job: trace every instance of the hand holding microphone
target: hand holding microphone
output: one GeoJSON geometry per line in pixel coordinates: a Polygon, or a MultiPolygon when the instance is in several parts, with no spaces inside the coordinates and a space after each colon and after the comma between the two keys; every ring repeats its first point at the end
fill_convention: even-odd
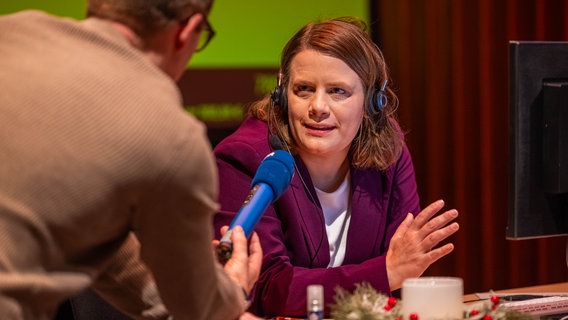
{"type": "Polygon", "coordinates": [[[233,227],[238,225],[242,227],[247,238],[250,236],[254,228],[269,205],[278,198],[286,190],[290,183],[294,172],[294,160],[290,153],[282,150],[275,150],[274,152],[265,157],[258,168],[253,180],[250,192],[244,201],[236,216],[231,223],[228,230],[221,239],[216,249],[219,261],[223,264],[231,258],[232,250],[231,231],[233,227]]]}
{"type": "MultiPolygon", "coordinates": [[[[253,231],[249,239],[245,236],[244,230],[239,226],[235,226],[232,230],[231,238],[233,251],[229,260],[223,264],[223,268],[229,277],[243,288],[247,297],[259,277],[262,263],[263,254],[258,235],[253,231]]],[[[219,240],[212,240],[214,251],[219,244],[219,240]]],[[[224,225],[221,229],[221,234],[225,234],[229,227],[224,225]]]]}

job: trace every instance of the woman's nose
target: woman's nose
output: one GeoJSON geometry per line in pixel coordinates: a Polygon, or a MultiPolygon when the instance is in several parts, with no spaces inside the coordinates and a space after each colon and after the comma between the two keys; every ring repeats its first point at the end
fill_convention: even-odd
{"type": "Polygon", "coordinates": [[[324,119],[329,113],[329,103],[327,95],[324,91],[316,91],[310,103],[309,110],[309,114],[314,117],[316,120],[323,117],[324,119]]]}

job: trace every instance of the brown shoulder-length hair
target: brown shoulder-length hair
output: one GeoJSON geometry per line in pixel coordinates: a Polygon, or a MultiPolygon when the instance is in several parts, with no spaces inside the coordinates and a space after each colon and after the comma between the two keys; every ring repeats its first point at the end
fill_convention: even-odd
{"type": "Polygon", "coordinates": [[[263,99],[252,104],[249,109],[249,113],[254,117],[267,122],[273,133],[277,133],[293,153],[296,145],[289,131],[288,115],[286,102],[288,89],[291,62],[298,53],[304,50],[310,49],[341,60],[347,64],[359,77],[362,82],[365,92],[365,110],[361,126],[350,147],[349,156],[353,166],[361,168],[375,168],[381,170],[385,170],[397,161],[402,151],[404,140],[404,136],[395,118],[395,111],[398,105],[398,99],[392,90],[387,86],[384,93],[388,102],[378,113],[373,105],[372,98],[388,79],[388,70],[380,50],[372,41],[366,32],[366,23],[354,17],[343,17],[323,21],[309,23],[299,30],[289,41],[284,48],[282,53],[279,80],[279,87],[284,101],[279,105],[275,105],[269,95],[263,99]]]}

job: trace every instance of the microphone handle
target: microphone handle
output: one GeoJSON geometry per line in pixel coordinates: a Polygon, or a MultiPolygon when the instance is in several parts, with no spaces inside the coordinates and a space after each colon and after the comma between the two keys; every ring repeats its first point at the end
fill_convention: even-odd
{"type": "Polygon", "coordinates": [[[238,225],[242,227],[246,237],[249,238],[258,222],[267,208],[274,199],[274,193],[271,187],[267,184],[262,182],[255,185],[251,190],[237,214],[231,223],[228,230],[221,239],[219,244],[216,248],[218,259],[223,265],[231,258],[232,252],[232,245],[231,236],[233,227],[238,225]]]}

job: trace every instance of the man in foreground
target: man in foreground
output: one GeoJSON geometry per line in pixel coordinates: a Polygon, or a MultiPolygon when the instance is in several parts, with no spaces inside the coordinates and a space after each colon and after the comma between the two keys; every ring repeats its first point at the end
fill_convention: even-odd
{"type": "Polygon", "coordinates": [[[0,17],[0,164],[0,319],[51,319],[62,301],[90,287],[120,310],[133,318],[235,319],[246,310],[246,296],[258,276],[262,254],[258,239],[255,234],[249,244],[239,227],[233,232],[234,256],[223,268],[215,259],[211,245],[212,235],[211,218],[217,207],[217,173],[203,124],[184,112],[176,83],[193,53],[203,49],[214,33],[207,19],[211,6],[211,0],[89,0],[88,19],[80,22],[51,16],[38,11],[26,11],[0,17]]]}

